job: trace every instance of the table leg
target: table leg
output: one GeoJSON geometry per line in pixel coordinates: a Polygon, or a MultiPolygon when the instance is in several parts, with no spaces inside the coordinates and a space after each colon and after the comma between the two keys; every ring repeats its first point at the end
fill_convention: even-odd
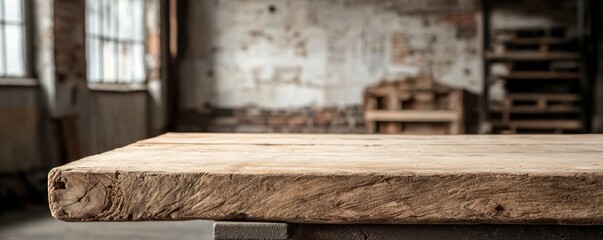
{"type": "Polygon", "coordinates": [[[465,225],[409,225],[357,224],[296,224],[261,222],[215,222],[214,227],[214,240],[247,240],[256,239],[279,240],[356,240],[436,240],[466,240],[471,239],[506,240],[560,240],[564,239],[581,240],[603,239],[603,226],[540,225],[509,225],[487,224],[465,225]]]}

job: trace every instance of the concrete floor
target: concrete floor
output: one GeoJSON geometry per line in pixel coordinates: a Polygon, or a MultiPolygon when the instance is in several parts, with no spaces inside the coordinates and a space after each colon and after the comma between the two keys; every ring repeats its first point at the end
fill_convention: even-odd
{"type": "Polygon", "coordinates": [[[0,239],[5,240],[77,240],[81,239],[100,240],[118,240],[122,239],[141,240],[150,240],[154,239],[169,240],[212,240],[212,221],[155,222],[105,223],[80,223],[64,222],[54,219],[43,205],[24,211],[18,211],[4,212],[0,213],[0,239]]]}

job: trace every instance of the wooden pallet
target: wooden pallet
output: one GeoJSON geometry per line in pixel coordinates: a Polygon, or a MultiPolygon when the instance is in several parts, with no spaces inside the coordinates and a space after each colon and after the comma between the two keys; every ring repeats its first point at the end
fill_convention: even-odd
{"type": "Polygon", "coordinates": [[[464,132],[462,94],[462,90],[455,90],[436,84],[425,78],[418,78],[404,81],[388,82],[383,82],[367,88],[364,94],[364,113],[366,133],[381,133],[446,134],[459,134],[464,132]]]}
{"type": "Polygon", "coordinates": [[[495,53],[487,53],[487,59],[491,61],[549,61],[572,60],[579,60],[579,54],[575,52],[546,52],[520,51],[513,51],[515,52],[495,53]]]}
{"type": "Polygon", "coordinates": [[[579,105],[580,97],[578,94],[549,94],[527,93],[514,93],[507,96],[504,100],[502,105],[491,105],[490,110],[501,114],[502,118],[499,125],[503,125],[512,131],[525,128],[534,129],[552,129],[556,131],[565,129],[576,130],[581,128],[581,124],[575,125],[578,120],[570,119],[535,119],[527,120],[523,119],[519,120],[511,118],[511,114],[534,114],[541,117],[544,114],[566,114],[579,113],[581,109],[579,105]]]}
{"type": "Polygon", "coordinates": [[[546,133],[544,132],[560,134],[567,132],[576,132],[582,129],[582,122],[579,120],[555,119],[548,119],[546,120],[511,120],[505,123],[498,122],[493,124],[495,127],[503,129],[499,132],[508,134],[525,133],[546,133]]]}
{"type": "Polygon", "coordinates": [[[547,27],[526,27],[512,28],[500,29],[495,32],[494,35],[495,38],[504,40],[509,39],[526,39],[545,38],[549,38],[553,39],[558,38],[564,38],[562,39],[576,37],[571,34],[566,26],[549,26],[547,27]]]}
{"type": "Polygon", "coordinates": [[[579,87],[581,77],[579,71],[579,55],[576,36],[572,35],[568,27],[535,27],[531,28],[507,29],[495,31],[493,38],[493,48],[487,55],[488,63],[495,63],[506,64],[509,70],[507,74],[493,76],[490,82],[503,81],[506,89],[506,96],[502,102],[490,102],[489,111],[492,121],[494,132],[507,133],[536,132],[543,132],[560,133],[568,131],[578,131],[583,128],[580,119],[581,106],[580,96],[576,91],[579,87]]]}
{"type": "Polygon", "coordinates": [[[579,80],[580,76],[578,72],[553,71],[552,71],[513,71],[505,75],[498,76],[501,78],[507,80],[579,80]]]}
{"type": "Polygon", "coordinates": [[[504,105],[510,107],[519,105],[518,102],[532,104],[537,107],[543,109],[555,104],[560,105],[558,104],[566,105],[576,103],[580,101],[580,95],[576,94],[558,94],[536,93],[511,93],[506,97],[504,101],[504,105]]]}
{"type": "Polygon", "coordinates": [[[577,38],[567,33],[568,29],[563,27],[557,27],[555,28],[537,28],[511,29],[499,30],[494,37],[494,48],[497,53],[513,52],[519,50],[526,50],[536,52],[545,53],[559,51],[560,49],[577,48],[577,38]]]}

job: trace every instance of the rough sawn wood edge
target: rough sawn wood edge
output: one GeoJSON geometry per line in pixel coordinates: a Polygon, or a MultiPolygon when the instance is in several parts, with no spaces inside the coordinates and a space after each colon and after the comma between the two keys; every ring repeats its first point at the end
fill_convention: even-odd
{"type": "Polygon", "coordinates": [[[128,221],[205,219],[216,220],[242,220],[340,224],[361,223],[402,224],[470,224],[485,223],[508,224],[564,224],[603,225],[603,175],[598,173],[563,175],[531,174],[458,174],[413,176],[413,175],[384,176],[375,174],[330,176],[322,175],[298,176],[279,175],[209,174],[204,173],[178,174],[139,172],[95,172],[59,167],[49,172],[49,200],[51,212],[55,218],[66,221],[128,221]]]}

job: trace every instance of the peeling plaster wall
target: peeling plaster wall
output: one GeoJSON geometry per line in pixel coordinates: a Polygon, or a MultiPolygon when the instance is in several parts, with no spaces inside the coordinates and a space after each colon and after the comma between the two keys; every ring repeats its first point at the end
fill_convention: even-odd
{"type": "Polygon", "coordinates": [[[233,108],[249,105],[272,109],[311,106],[317,107],[351,105],[360,105],[363,88],[384,79],[396,79],[421,73],[431,75],[437,81],[452,86],[463,88],[476,93],[481,89],[481,48],[478,0],[430,0],[426,1],[404,0],[328,0],[200,0],[188,2],[184,30],[185,34],[180,59],[180,108],[187,110],[194,109],[201,110],[207,104],[220,107],[233,108]]]}

